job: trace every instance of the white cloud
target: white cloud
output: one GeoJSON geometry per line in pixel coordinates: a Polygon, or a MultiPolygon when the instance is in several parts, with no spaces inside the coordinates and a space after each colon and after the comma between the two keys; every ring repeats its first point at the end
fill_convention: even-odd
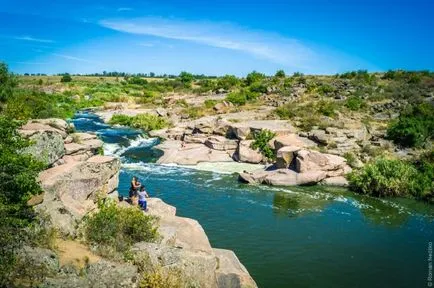
{"type": "Polygon", "coordinates": [[[102,20],[99,25],[115,30],[127,33],[142,35],[149,35],[159,37],[193,42],[219,48],[234,50],[246,53],[284,65],[290,65],[302,69],[307,69],[311,64],[312,60],[318,56],[311,48],[294,39],[287,38],[271,33],[252,31],[232,24],[224,23],[198,22],[192,22],[158,18],[141,18],[129,20],[102,20]]]}
{"type": "Polygon", "coordinates": [[[96,62],[82,58],[77,57],[69,55],[54,53],[51,55],[69,60],[81,62],[90,63],[96,63],[96,62]]]}
{"type": "Polygon", "coordinates": [[[126,7],[121,7],[116,10],[119,12],[128,11],[132,11],[133,9],[134,8],[126,7]]]}
{"type": "Polygon", "coordinates": [[[55,41],[47,39],[44,39],[36,38],[29,36],[16,36],[18,37],[14,37],[14,39],[19,40],[35,42],[46,43],[54,43],[55,41]]]}

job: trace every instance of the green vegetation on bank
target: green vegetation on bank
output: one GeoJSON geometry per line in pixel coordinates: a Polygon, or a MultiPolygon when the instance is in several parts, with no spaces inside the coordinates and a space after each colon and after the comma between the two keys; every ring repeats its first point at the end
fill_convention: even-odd
{"type": "Polygon", "coordinates": [[[113,125],[117,125],[115,124],[137,128],[142,129],[146,131],[157,130],[167,127],[171,124],[166,118],[144,113],[145,114],[139,114],[135,116],[119,115],[115,115],[110,119],[109,123],[113,125]]]}
{"type": "Polygon", "coordinates": [[[260,133],[255,133],[253,136],[254,141],[252,142],[251,147],[251,148],[255,149],[259,149],[259,150],[263,155],[265,157],[270,160],[275,159],[276,155],[274,154],[274,150],[269,146],[269,142],[277,135],[270,130],[264,129],[259,132],[260,133]]]}
{"type": "Polygon", "coordinates": [[[49,248],[52,244],[52,232],[48,225],[49,220],[45,220],[35,214],[33,208],[28,206],[27,203],[31,196],[41,193],[41,189],[36,181],[38,173],[44,168],[43,164],[37,161],[30,156],[21,153],[22,150],[30,144],[28,140],[23,139],[17,131],[17,129],[22,123],[10,118],[5,117],[0,115],[0,227],[0,287],[12,287],[18,285],[16,281],[34,282],[40,277],[44,277],[44,271],[39,271],[41,275],[34,275],[38,268],[28,259],[18,253],[24,246],[31,246],[36,245],[49,248]]]}
{"type": "Polygon", "coordinates": [[[403,111],[398,119],[390,123],[387,133],[388,138],[392,139],[397,144],[406,147],[421,147],[429,141],[434,139],[434,105],[427,103],[423,103],[421,104],[409,106],[403,111]]]}
{"type": "Polygon", "coordinates": [[[99,200],[98,206],[99,210],[85,221],[85,237],[89,244],[96,247],[97,251],[104,256],[112,258],[116,258],[119,253],[125,258],[130,258],[129,250],[133,244],[141,241],[152,242],[156,240],[158,236],[157,229],[157,220],[154,216],[145,215],[141,210],[136,207],[119,207],[115,202],[110,199],[99,200]]]}
{"type": "Polygon", "coordinates": [[[378,158],[372,162],[367,164],[361,169],[355,171],[348,175],[350,183],[350,189],[356,192],[373,196],[380,197],[396,196],[403,197],[412,197],[428,201],[433,203],[434,197],[434,151],[424,155],[418,160],[413,162],[396,159],[378,158]]]}

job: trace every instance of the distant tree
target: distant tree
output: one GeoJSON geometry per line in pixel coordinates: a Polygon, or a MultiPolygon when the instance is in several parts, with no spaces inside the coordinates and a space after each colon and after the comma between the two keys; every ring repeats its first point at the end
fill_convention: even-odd
{"type": "Polygon", "coordinates": [[[263,80],[265,77],[265,75],[261,73],[254,71],[250,73],[246,76],[246,83],[247,85],[251,85],[253,83],[263,80]]]}
{"type": "Polygon", "coordinates": [[[61,82],[65,83],[73,81],[72,80],[72,78],[69,73],[66,73],[62,75],[61,82]]]}
{"type": "Polygon", "coordinates": [[[16,80],[15,76],[8,71],[8,67],[5,63],[1,62],[0,63],[0,102],[5,102],[12,96],[13,92],[13,88],[16,84],[16,80]]]}
{"type": "Polygon", "coordinates": [[[275,73],[275,77],[280,78],[284,78],[286,75],[284,71],[285,70],[279,70],[275,73]]]}
{"type": "Polygon", "coordinates": [[[217,80],[217,89],[222,88],[226,90],[229,90],[234,87],[238,85],[240,81],[239,80],[236,76],[232,75],[225,75],[217,80]]]}
{"type": "Polygon", "coordinates": [[[194,78],[193,74],[183,71],[179,74],[180,81],[187,87],[191,86],[191,84],[194,79],[194,78]]]}
{"type": "Polygon", "coordinates": [[[154,72],[150,72],[149,75],[149,77],[154,78],[155,77],[155,73],[154,72]]]}

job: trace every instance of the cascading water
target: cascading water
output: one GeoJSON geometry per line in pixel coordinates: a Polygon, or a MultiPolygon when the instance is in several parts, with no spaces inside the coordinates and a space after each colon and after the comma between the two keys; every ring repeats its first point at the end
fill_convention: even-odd
{"type": "Polygon", "coordinates": [[[319,187],[287,188],[260,186],[250,186],[238,183],[235,175],[202,171],[176,166],[154,164],[162,153],[152,148],[160,141],[142,135],[140,130],[111,126],[103,123],[95,114],[81,112],[73,120],[78,131],[95,131],[103,141],[105,154],[120,157],[122,161],[119,189],[120,194],[127,195],[131,176],[138,176],[153,196],[162,198],[166,202],[177,207],[177,215],[196,219],[202,224],[213,246],[234,250],[260,287],[425,287],[428,270],[427,255],[428,242],[433,240],[434,216],[434,207],[427,204],[407,199],[384,200],[357,195],[342,189],[319,187]]]}

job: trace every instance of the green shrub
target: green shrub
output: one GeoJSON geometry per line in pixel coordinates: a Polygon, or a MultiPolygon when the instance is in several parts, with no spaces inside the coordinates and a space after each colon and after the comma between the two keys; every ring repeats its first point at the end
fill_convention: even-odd
{"type": "MultiPolygon", "coordinates": [[[[28,91],[20,89],[15,89],[13,95],[8,99],[6,108],[4,114],[13,118],[22,120],[31,119],[41,119],[54,117],[57,118],[71,118],[79,107],[78,103],[74,102],[71,97],[59,94],[54,94],[50,95],[45,93],[34,90],[32,91],[28,91]]],[[[82,105],[87,104],[84,101],[82,105]]]]}
{"type": "Polygon", "coordinates": [[[245,93],[244,93],[240,91],[236,91],[238,92],[233,92],[229,93],[226,97],[226,101],[233,103],[234,105],[241,106],[246,104],[247,100],[245,93]]]}
{"type": "Polygon", "coordinates": [[[194,76],[190,73],[183,71],[179,74],[180,81],[183,83],[184,87],[188,87],[187,88],[191,87],[191,83],[193,82],[194,78],[194,76]]]}
{"type": "Polygon", "coordinates": [[[254,82],[256,83],[252,83],[249,87],[249,91],[251,92],[262,93],[266,93],[267,91],[267,87],[263,84],[259,82],[254,82]]]}
{"type": "Polygon", "coordinates": [[[328,95],[334,93],[336,91],[335,87],[332,86],[328,84],[322,84],[316,87],[317,92],[321,95],[328,95]]]}
{"type": "Polygon", "coordinates": [[[12,95],[13,91],[13,89],[16,85],[16,79],[14,75],[10,73],[9,72],[8,67],[5,63],[1,62],[0,63],[0,102],[4,102],[8,100],[12,95]]]}
{"type": "Polygon", "coordinates": [[[204,104],[207,109],[213,108],[218,102],[217,100],[209,99],[208,99],[204,101],[204,104]]]}
{"type": "Polygon", "coordinates": [[[100,248],[99,251],[103,251],[108,248],[112,248],[115,252],[127,253],[133,244],[139,242],[152,242],[156,240],[158,236],[157,229],[157,218],[144,214],[141,210],[136,207],[120,207],[111,199],[99,200],[98,205],[99,211],[89,217],[85,221],[85,235],[87,242],[100,248]]]}
{"type": "Polygon", "coordinates": [[[134,116],[132,121],[131,126],[135,128],[139,128],[145,130],[145,131],[158,130],[169,126],[169,122],[166,118],[150,114],[143,113],[145,114],[141,114],[134,116]]]}
{"type": "Polygon", "coordinates": [[[346,152],[343,156],[346,160],[348,165],[353,168],[356,166],[358,160],[356,156],[355,157],[354,153],[350,152],[346,152]]]}
{"type": "Polygon", "coordinates": [[[232,75],[225,75],[217,80],[216,90],[221,88],[225,90],[229,90],[239,85],[240,83],[240,81],[236,76],[232,75]]]}
{"type": "Polygon", "coordinates": [[[71,78],[70,74],[66,73],[64,74],[63,74],[60,81],[63,83],[71,82],[72,80],[72,76],[71,78]]]}
{"type": "Polygon", "coordinates": [[[259,132],[260,133],[255,133],[253,136],[254,140],[251,146],[251,148],[255,149],[259,149],[260,152],[268,159],[275,159],[275,155],[273,149],[267,143],[277,135],[270,130],[264,129],[259,132]]]}
{"type": "Polygon", "coordinates": [[[284,70],[279,70],[275,73],[275,77],[278,78],[285,78],[286,74],[285,74],[284,70]]]}
{"type": "Polygon", "coordinates": [[[332,117],[336,116],[336,112],[335,111],[337,108],[337,106],[335,102],[331,101],[321,100],[316,104],[316,108],[319,113],[325,116],[332,117]]]}
{"type": "Polygon", "coordinates": [[[109,124],[114,125],[131,126],[132,126],[132,123],[133,117],[125,115],[120,114],[116,114],[114,115],[113,115],[109,122],[109,124]]]}
{"type": "Polygon", "coordinates": [[[428,103],[422,103],[424,104],[415,105],[408,108],[402,112],[398,120],[391,122],[387,131],[387,137],[392,140],[397,144],[406,147],[421,147],[429,140],[434,139],[434,107],[428,103]]]}
{"type": "Polygon", "coordinates": [[[432,199],[433,195],[433,184],[434,178],[433,170],[433,163],[422,164],[424,168],[417,169],[417,167],[411,163],[401,160],[379,158],[374,161],[365,165],[362,169],[354,171],[348,175],[351,190],[360,193],[380,197],[393,196],[408,197],[410,196],[422,199],[432,199]]]}
{"type": "Polygon", "coordinates": [[[247,86],[249,86],[254,83],[262,81],[264,78],[265,80],[265,75],[261,73],[254,71],[250,73],[246,76],[246,81],[245,81],[247,86]]]}
{"type": "Polygon", "coordinates": [[[346,107],[353,111],[357,111],[365,107],[366,107],[366,102],[365,104],[364,100],[359,97],[355,96],[352,96],[346,99],[345,105],[346,107]]]}
{"type": "Polygon", "coordinates": [[[109,122],[110,124],[114,125],[116,124],[141,129],[148,131],[161,129],[169,126],[169,122],[166,118],[151,114],[143,113],[145,114],[139,114],[135,116],[119,115],[113,115],[109,122]]]}

